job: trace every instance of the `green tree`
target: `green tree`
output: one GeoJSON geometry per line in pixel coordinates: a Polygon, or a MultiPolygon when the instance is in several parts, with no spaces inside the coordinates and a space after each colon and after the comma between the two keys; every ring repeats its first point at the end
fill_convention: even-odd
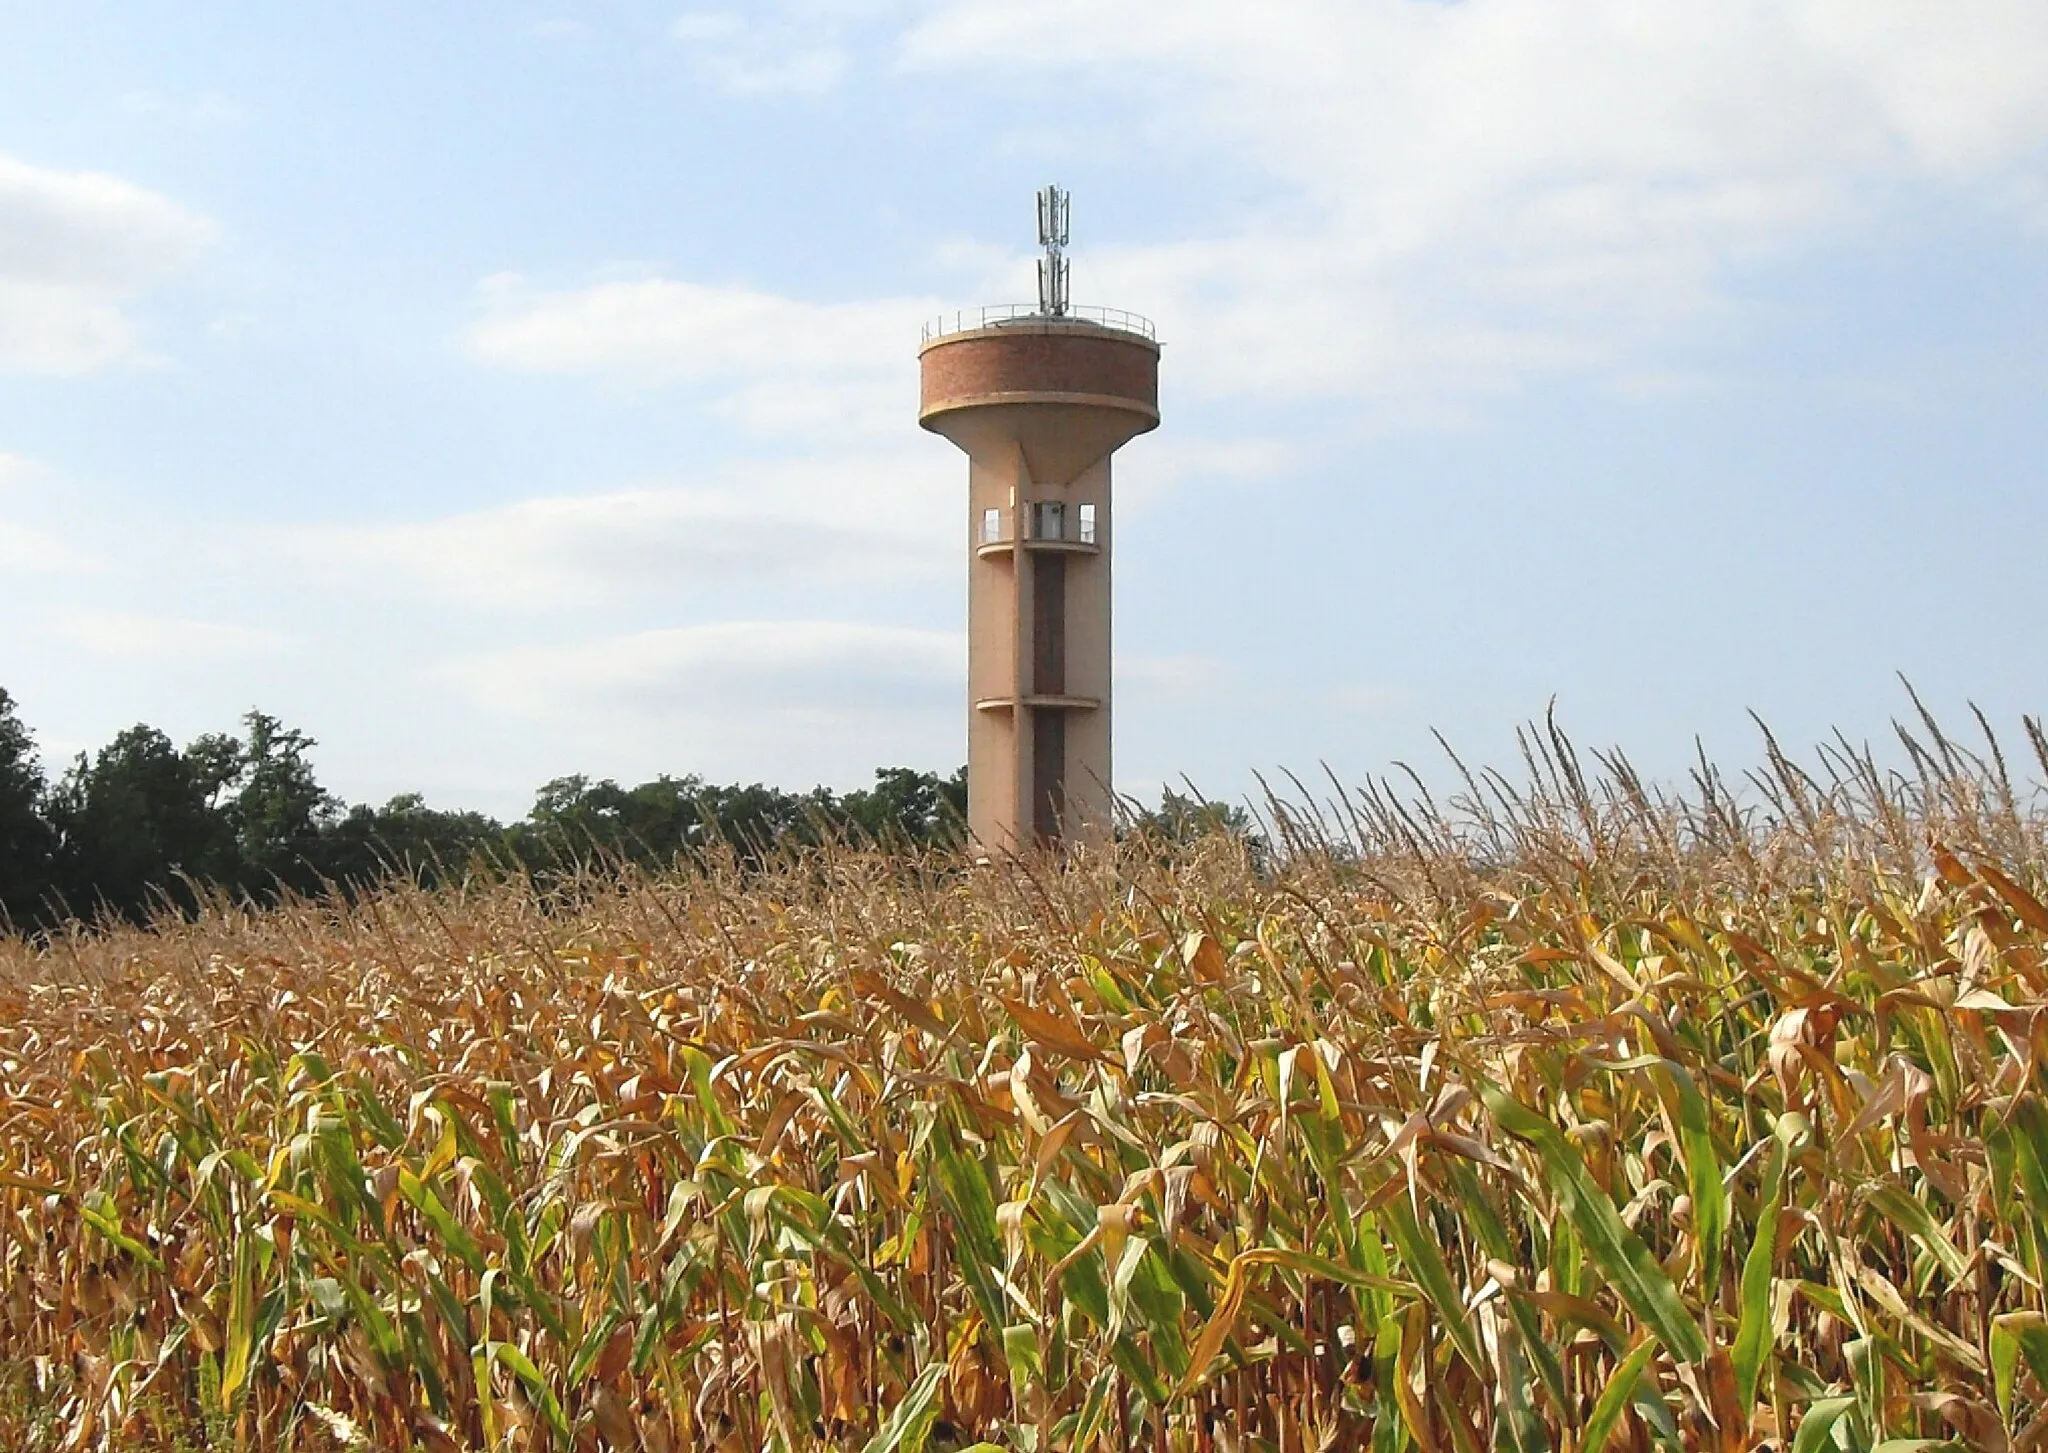
{"type": "Polygon", "coordinates": [[[1186,845],[1211,836],[1223,835],[1244,845],[1254,864],[1263,868],[1270,855],[1270,843],[1257,831],[1253,817],[1244,807],[1207,799],[1196,793],[1184,795],[1164,787],[1160,805],[1156,810],[1137,808],[1128,830],[1131,835],[1148,836],[1168,843],[1186,845]]]}
{"type": "Polygon", "coordinates": [[[515,848],[520,859],[535,867],[560,867],[583,860],[664,861],[697,844],[699,817],[694,800],[704,785],[694,775],[678,779],[664,776],[629,791],[610,779],[595,781],[579,774],[551,780],[540,789],[527,821],[514,829],[515,848]]]}
{"type": "Polygon", "coordinates": [[[748,855],[803,830],[807,810],[816,806],[816,793],[801,797],[764,786],[718,786],[691,775],[678,778],[665,775],[629,789],[610,779],[596,781],[577,775],[552,780],[541,788],[527,822],[513,830],[519,857],[533,867],[561,867],[580,860],[626,860],[660,867],[723,840],[748,855]]]}
{"type": "Polygon", "coordinates": [[[466,868],[502,849],[506,830],[494,819],[479,813],[430,809],[418,794],[401,794],[377,809],[360,803],[323,826],[316,861],[321,876],[353,890],[399,873],[428,884],[459,877],[466,868]]]}
{"type": "Polygon", "coordinates": [[[140,724],[123,731],[90,760],[82,753],[51,796],[50,816],[59,836],[60,880],[71,908],[86,913],[108,911],[139,920],[160,900],[188,910],[195,904],[189,880],[230,884],[240,878],[241,856],[234,825],[224,811],[223,794],[240,773],[240,746],[228,738],[202,737],[181,753],[162,731],[140,724]]]}
{"type": "Polygon", "coordinates": [[[321,887],[320,854],[322,834],[341,814],[341,803],[318,785],[308,754],[317,743],[313,739],[258,710],[243,717],[248,736],[239,751],[239,769],[233,780],[237,790],[225,809],[240,847],[240,888],[260,897],[280,887],[309,893],[321,887]]]}
{"type": "Polygon", "coordinates": [[[849,792],[838,800],[836,816],[861,834],[880,843],[932,845],[957,843],[963,839],[966,808],[966,769],[962,766],[950,779],[904,767],[878,768],[874,787],[849,792]]]}
{"type": "Polygon", "coordinates": [[[11,926],[28,926],[41,918],[53,885],[55,837],[43,815],[46,787],[31,734],[18,718],[12,696],[0,688],[0,932],[11,926]]]}

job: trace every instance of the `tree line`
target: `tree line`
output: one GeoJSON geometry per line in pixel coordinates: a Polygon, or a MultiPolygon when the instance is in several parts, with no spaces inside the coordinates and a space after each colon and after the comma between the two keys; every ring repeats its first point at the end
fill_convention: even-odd
{"type": "Polygon", "coordinates": [[[560,777],[540,788],[528,817],[506,825],[482,813],[436,809],[410,793],[378,806],[346,803],[319,785],[310,756],[315,740],[258,710],[245,715],[240,733],[207,733],[180,747],[159,729],[138,723],[94,753],[80,753],[54,780],[45,774],[33,739],[8,692],[0,688],[0,931],[115,916],[139,921],[162,909],[190,912],[209,892],[256,900],[351,889],[403,871],[429,883],[481,864],[545,875],[595,859],[667,866],[681,856],[725,849],[752,858],[783,844],[841,837],[910,845],[945,845],[964,838],[966,769],[945,777],[900,766],[879,769],[873,787],[840,793],[821,787],[802,792],[665,775],[632,787],[581,776],[560,777]]]}

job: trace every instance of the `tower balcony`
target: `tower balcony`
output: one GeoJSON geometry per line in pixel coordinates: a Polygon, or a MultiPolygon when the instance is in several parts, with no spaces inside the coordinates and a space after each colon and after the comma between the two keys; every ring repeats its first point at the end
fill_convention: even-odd
{"type": "Polygon", "coordinates": [[[1019,549],[1032,553],[1046,552],[1076,555],[1100,555],[1102,547],[1095,543],[1064,539],[1058,540],[1029,538],[1019,539],[1002,538],[978,543],[975,551],[977,558],[984,559],[1007,557],[1019,549]]]}
{"type": "Polygon", "coordinates": [[[1040,693],[1027,695],[980,698],[973,703],[977,712],[1009,712],[1021,707],[1034,710],[1059,711],[1092,711],[1100,709],[1102,702],[1100,697],[1065,694],[1040,693]]]}

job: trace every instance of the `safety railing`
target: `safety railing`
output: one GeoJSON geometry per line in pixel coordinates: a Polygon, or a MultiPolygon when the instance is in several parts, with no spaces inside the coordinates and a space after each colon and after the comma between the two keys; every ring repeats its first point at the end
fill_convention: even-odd
{"type": "Polygon", "coordinates": [[[1041,311],[1037,305],[1020,303],[956,310],[924,324],[922,337],[925,342],[954,333],[1015,323],[1081,321],[1132,334],[1157,342],[1155,326],[1149,318],[1121,309],[1071,304],[1063,315],[1050,315],[1041,311]]]}
{"type": "Polygon", "coordinates": [[[1047,510],[1048,502],[1038,502],[1020,522],[1010,512],[992,507],[983,510],[975,531],[977,550],[1014,546],[1021,539],[1027,548],[1034,545],[1077,545],[1090,548],[1100,546],[1098,506],[1091,501],[1077,503],[1070,513],[1063,505],[1047,510]],[[1024,528],[1021,536],[1013,532],[1019,523],[1024,528]]]}

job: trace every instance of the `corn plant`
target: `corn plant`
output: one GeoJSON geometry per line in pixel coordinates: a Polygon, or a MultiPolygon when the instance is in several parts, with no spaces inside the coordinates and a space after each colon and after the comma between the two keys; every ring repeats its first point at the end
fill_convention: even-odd
{"type": "Polygon", "coordinates": [[[0,946],[0,1444],[10,1448],[834,1449],[1195,1450],[2038,1447],[2048,1443],[2048,855],[2040,818],[1995,745],[1972,753],[1923,720],[1897,773],[1839,742],[1808,770],[1779,753],[1739,791],[1704,762],[1685,793],[1654,791],[1616,754],[1587,765],[1555,727],[1530,732],[1526,781],[1474,773],[1449,803],[1383,783],[1268,802],[1264,854],[1223,838],[986,865],[823,848],[759,865],[600,873],[543,891],[505,879],[252,911],[219,901],[198,917],[0,946]]]}

